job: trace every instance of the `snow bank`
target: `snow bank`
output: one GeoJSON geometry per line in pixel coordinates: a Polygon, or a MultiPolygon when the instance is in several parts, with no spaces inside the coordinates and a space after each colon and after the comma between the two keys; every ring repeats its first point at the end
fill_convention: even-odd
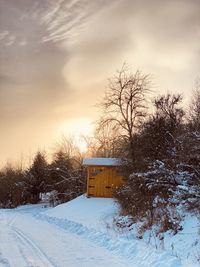
{"type": "MultiPolygon", "coordinates": [[[[130,262],[142,267],[196,267],[200,265],[188,261],[187,257],[184,257],[183,261],[180,260],[180,255],[176,255],[175,251],[170,246],[170,236],[166,239],[169,246],[166,246],[164,250],[160,249],[156,249],[153,245],[145,243],[145,240],[139,240],[134,237],[133,233],[120,234],[119,232],[113,231],[112,218],[117,215],[118,207],[112,199],[94,198],[86,198],[85,196],[81,196],[67,203],[63,204],[39,214],[35,216],[40,220],[44,220],[61,228],[68,232],[75,234],[96,244],[109,250],[114,254],[124,257],[130,261],[130,262]]],[[[180,239],[180,251],[185,247],[179,236],[178,234],[176,244],[179,248],[178,241],[180,239]]]]}
{"type": "Polygon", "coordinates": [[[164,245],[165,249],[169,251],[171,250],[172,254],[175,255],[180,258],[184,261],[188,259],[189,259],[194,262],[196,262],[198,258],[200,261],[200,232],[199,234],[200,226],[197,217],[193,216],[190,216],[186,217],[183,223],[183,230],[178,233],[179,234],[173,235],[171,233],[167,232],[164,237],[165,241],[164,245]]]}
{"type": "Polygon", "coordinates": [[[104,231],[108,225],[112,222],[113,217],[115,217],[118,213],[118,205],[112,199],[108,198],[88,198],[84,196],[81,196],[71,201],[63,204],[62,204],[46,212],[46,215],[62,219],[65,219],[79,223],[90,228],[95,228],[95,229],[104,231]]]}

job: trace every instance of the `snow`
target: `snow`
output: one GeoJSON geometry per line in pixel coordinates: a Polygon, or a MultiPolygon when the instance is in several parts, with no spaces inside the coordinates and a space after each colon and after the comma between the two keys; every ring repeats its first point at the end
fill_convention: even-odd
{"type": "Polygon", "coordinates": [[[171,253],[177,256],[177,257],[182,258],[183,261],[188,259],[188,258],[192,260],[193,262],[197,261],[198,257],[200,261],[200,238],[199,234],[200,225],[198,220],[197,217],[193,216],[187,216],[184,221],[183,224],[183,230],[178,233],[180,234],[175,235],[171,235],[168,231],[165,235],[165,249],[170,250],[173,252],[171,253]]]}
{"type": "MultiPolygon", "coordinates": [[[[79,267],[96,267],[105,266],[128,267],[130,266],[126,259],[123,259],[116,255],[111,254],[106,248],[100,247],[94,243],[76,234],[72,231],[61,227],[58,227],[52,223],[39,217],[43,213],[41,207],[36,208],[32,206],[27,206],[27,207],[10,211],[8,210],[0,210],[0,236],[1,240],[0,245],[0,267],[79,267]]],[[[132,267],[137,267],[133,265],[132,267]]]]}
{"type": "Polygon", "coordinates": [[[84,158],[83,161],[83,165],[87,165],[102,166],[119,166],[120,162],[120,160],[116,158],[84,158]]]}
{"type": "Polygon", "coordinates": [[[169,233],[166,233],[165,241],[160,241],[153,236],[151,232],[147,232],[143,240],[137,240],[136,227],[131,232],[129,228],[126,232],[123,230],[119,231],[113,222],[113,218],[118,216],[119,207],[113,199],[95,198],[86,198],[85,196],[81,196],[70,202],[58,206],[51,210],[49,210],[43,214],[44,218],[61,227],[69,226],[70,230],[83,237],[90,240],[99,245],[106,248],[116,255],[120,255],[138,266],[147,267],[166,267],[189,267],[200,266],[195,263],[197,260],[197,253],[198,247],[194,247],[194,237],[198,238],[198,221],[193,219],[187,220],[183,231],[179,234],[173,236],[169,233]],[[196,227],[192,234],[191,232],[191,227],[196,227]],[[189,258],[188,254],[194,255],[189,258]],[[187,259],[191,258],[191,261],[187,259]]]}
{"type": "Polygon", "coordinates": [[[77,266],[86,267],[98,267],[102,266],[117,267],[198,267],[197,260],[195,264],[195,250],[199,253],[198,247],[195,245],[198,241],[197,229],[198,221],[193,218],[186,218],[183,233],[172,236],[166,232],[165,243],[163,249],[152,242],[147,242],[149,233],[141,240],[137,239],[133,228],[130,232],[123,229],[119,231],[113,222],[113,218],[117,218],[119,208],[113,199],[99,198],[87,198],[83,195],[71,201],[60,205],[54,208],[44,207],[44,205],[26,205],[13,210],[0,210],[0,267],[73,267],[77,266]]]}
{"type": "Polygon", "coordinates": [[[83,225],[89,228],[94,228],[103,231],[106,227],[106,223],[111,222],[113,217],[117,215],[118,211],[118,207],[116,203],[110,198],[88,198],[84,196],[80,196],[72,201],[59,205],[53,209],[48,210],[48,211],[44,213],[51,217],[54,217],[62,219],[66,219],[83,225]]]}

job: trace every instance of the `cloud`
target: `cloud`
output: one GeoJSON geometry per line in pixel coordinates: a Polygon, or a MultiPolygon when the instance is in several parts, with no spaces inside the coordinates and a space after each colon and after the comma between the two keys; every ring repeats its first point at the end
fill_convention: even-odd
{"type": "Polygon", "coordinates": [[[145,72],[153,74],[156,79],[161,91],[167,89],[185,92],[191,88],[193,81],[199,70],[199,41],[200,33],[199,29],[200,21],[200,2],[195,0],[189,1],[185,0],[181,1],[177,0],[164,1],[154,0],[150,1],[144,0],[140,1],[138,0],[132,1],[118,1],[114,2],[101,12],[90,18],[82,34],[78,36],[77,41],[71,50],[71,55],[70,60],[66,63],[64,71],[67,77],[71,77],[70,83],[83,90],[88,90],[88,95],[93,88],[100,96],[100,88],[105,87],[105,77],[109,77],[126,60],[135,69],[140,69],[145,72]],[[87,81],[84,87],[83,80],[87,81]]]}
{"type": "Polygon", "coordinates": [[[9,32],[7,30],[3,30],[5,31],[0,32],[0,39],[1,41],[5,39],[8,34],[9,36],[9,32]]]}
{"type": "MultiPolygon", "coordinates": [[[[47,35],[43,37],[42,41],[44,42],[51,41],[56,42],[63,41],[67,41],[67,43],[74,42],[74,38],[79,35],[87,22],[93,15],[99,12],[104,9],[105,5],[109,6],[109,4],[104,0],[99,1],[79,0],[64,1],[62,0],[56,2],[51,0],[50,4],[49,9],[45,12],[41,18],[41,23],[47,27],[47,35]]],[[[112,0],[109,2],[111,3],[114,1],[112,0]]]]}
{"type": "Polygon", "coordinates": [[[59,110],[59,106],[66,106],[60,114],[60,117],[69,116],[67,110],[70,110],[71,101],[71,95],[75,95],[70,88],[68,79],[64,79],[62,72],[65,64],[69,61],[71,54],[69,50],[69,44],[77,39],[74,37],[81,34],[86,23],[96,14],[105,8],[105,1],[95,1],[91,4],[90,0],[78,1],[54,1],[46,0],[41,3],[37,1],[29,1],[19,0],[17,4],[14,0],[9,1],[1,0],[4,11],[0,28],[2,33],[3,41],[0,46],[4,52],[0,54],[0,59],[2,63],[0,67],[0,72],[4,75],[9,73],[12,83],[5,80],[0,90],[2,96],[0,110],[3,115],[1,117],[1,125],[5,125],[5,121],[9,121],[10,125],[16,121],[16,116],[18,122],[24,122],[27,120],[33,120],[38,117],[45,122],[50,115],[53,118],[55,110],[59,110]],[[33,99],[37,99],[36,103],[33,99]]]}
{"type": "MultiPolygon", "coordinates": [[[[1,74],[0,72],[0,83],[1,85],[5,84],[9,84],[16,83],[16,80],[13,79],[11,75],[10,77],[9,74],[1,74]]],[[[2,91],[1,89],[0,91],[2,91]]]]}
{"type": "Polygon", "coordinates": [[[20,45],[18,46],[26,46],[27,44],[27,40],[26,39],[22,39],[18,44],[20,45]]]}
{"type": "Polygon", "coordinates": [[[16,39],[16,36],[14,35],[10,35],[7,39],[5,43],[5,46],[10,46],[14,44],[16,39]]]}
{"type": "MultiPolygon", "coordinates": [[[[199,0],[171,0],[167,1],[153,0],[92,0],[45,0],[41,1],[13,0],[0,0],[0,97],[0,127],[2,136],[12,138],[16,141],[4,151],[5,155],[15,150],[14,144],[18,143],[16,151],[29,146],[34,147],[45,139],[50,140],[53,134],[53,130],[62,121],[74,117],[82,116],[95,117],[94,104],[103,97],[108,78],[126,61],[132,66],[133,70],[140,69],[144,72],[153,74],[156,79],[157,87],[160,91],[168,89],[184,92],[189,91],[199,71],[200,53],[199,45],[200,5],[199,0]],[[23,140],[31,136],[27,142],[23,145],[23,140]]],[[[0,141],[1,148],[4,141],[0,141]]]]}

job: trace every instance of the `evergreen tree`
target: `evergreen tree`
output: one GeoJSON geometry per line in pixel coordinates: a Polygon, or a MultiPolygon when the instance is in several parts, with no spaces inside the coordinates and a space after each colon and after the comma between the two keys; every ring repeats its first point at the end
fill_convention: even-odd
{"type": "Polygon", "coordinates": [[[45,153],[43,153],[39,151],[35,156],[33,162],[31,166],[26,173],[25,183],[25,187],[27,192],[30,196],[29,202],[33,203],[37,203],[40,199],[40,193],[42,193],[46,192],[47,187],[48,183],[48,162],[47,164],[45,153]]]}

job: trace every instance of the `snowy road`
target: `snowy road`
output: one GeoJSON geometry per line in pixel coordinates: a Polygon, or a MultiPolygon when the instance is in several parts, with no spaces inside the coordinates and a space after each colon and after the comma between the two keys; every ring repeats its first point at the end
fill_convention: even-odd
{"type": "Polygon", "coordinates": [[[61,229],[55,225],[50,224],[46,221],[38,220],[29,212],[25,212],[22,210],[0,210],[0,267],[97,267],[101,266],[118,267],[137,267],[132,265],[130,265],[123,259],[113,254],[105,248],[99,246],[79,236],[61,229]]]}

